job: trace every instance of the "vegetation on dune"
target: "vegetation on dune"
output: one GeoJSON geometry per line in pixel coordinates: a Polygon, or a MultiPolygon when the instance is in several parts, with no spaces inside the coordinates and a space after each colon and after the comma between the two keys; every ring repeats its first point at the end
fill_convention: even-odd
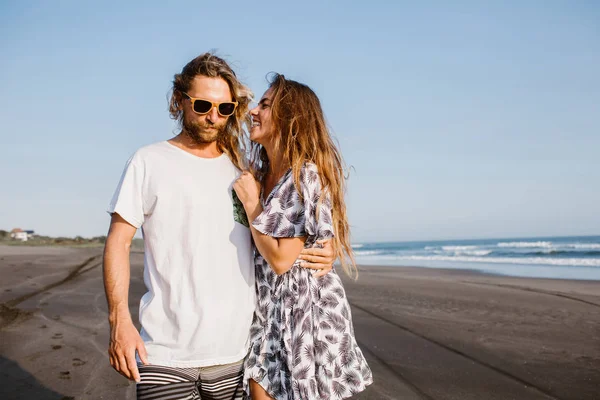
{"type": "Polygon", "coordinates": [[[26,241],[19,240],[11,237],[10,233],[4,230],[0,230],[0,244],[33,246],[50,246],[54,245],[69,246],[103,246],[106,240],[106,236],[99,236],[91,238],[86,238],[79,236],[73,238],[65,237],[54,237],[38,235],[34,235],[26,241]]]}
{"type": "MultiPolygon", "coordinates": [[[[26,241],[19,240],[11,237],[11,232],[0,229],[0,245],[33,246],[65,246],[88,247],[100,247],[104,246],[107,237],[103,235],[90,238],[85,238],[81,236],[69,237],[54,237],[39,235],[35,235],[35,234],[26,241]]],[[[143,239],[135,238],[132,243],[132,250],[144,250],[143,239]]]]}

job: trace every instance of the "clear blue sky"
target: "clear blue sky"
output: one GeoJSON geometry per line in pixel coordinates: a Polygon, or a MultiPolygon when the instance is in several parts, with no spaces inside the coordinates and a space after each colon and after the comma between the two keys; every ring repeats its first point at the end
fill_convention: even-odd
{"type": "Polygon", "coordinates": [[[14,1],[0,3],[0,229],[23,228],[50,235],[105,235],[109,221],[106,209],[127,158],[140,146],[172,137],[176,129],[167,112],[167,95],[173,75],[198,54],[213,49],[230,61],[240,77],[260,96],[266,87],[265,75],[273,70],[311,86],[319,95],[348,165],[352,165],[348,194],[349,212],[355,241],[377,241],[600,234],[600,3],[593,1],[456,1],[393,2],[305,1],[301,2],[143,1],[136,2],[14,1]]]}

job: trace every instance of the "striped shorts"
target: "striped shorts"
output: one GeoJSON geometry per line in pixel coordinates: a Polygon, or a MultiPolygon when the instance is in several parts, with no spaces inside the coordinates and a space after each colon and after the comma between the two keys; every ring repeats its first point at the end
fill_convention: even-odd
{"type": "Polygon", "coordinates": [[[241,361],[230,364],[196,368],[177,368],[153,365],[138,365],[141,380],[136,386],[137,400],[234,400],[243,399],[243,387],[242,383],[243,373],[243,359],[241,361]]]}

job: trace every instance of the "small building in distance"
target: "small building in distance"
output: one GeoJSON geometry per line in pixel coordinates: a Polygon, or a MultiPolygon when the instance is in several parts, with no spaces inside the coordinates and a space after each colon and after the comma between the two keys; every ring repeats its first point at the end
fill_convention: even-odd
{"type": "Polygon", "coordinates": [[[17,240],[26,241],[32,238],[33,238],[34,232],[35,234],[34,230],[23,230],[20,228],[15,228],[13,229],[12,229],[10,234],[11,238],[17,240]]]}

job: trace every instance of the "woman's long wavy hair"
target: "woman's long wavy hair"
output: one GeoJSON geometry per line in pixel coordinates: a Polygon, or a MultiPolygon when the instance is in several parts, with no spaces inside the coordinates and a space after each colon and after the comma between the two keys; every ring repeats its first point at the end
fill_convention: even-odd
{"type": "Polygon", "coordinates": [[[169,110],[171,118],[177,121],[181,128],[184,116],[182,104],[184,98],[181,92],[188,92],[195,77],[199,75],[214,78],[222,78],[227,82],[230,89],[233,101],[239,102],[235,113],[228,118],[225,128],[225,135],[220,135],[217,141],[220,150],[227,154],[235,166],[241,170],[246,167],[245,148],[244,126],[249,128],[251,119],[249,113],[249,105],[253,97],[251,90],[237,79],[236,75],[225,60],[211,53],[207,52],[190,61],[183,69],[181,73],[174,75],[173,85],[169,103],[169,110]]]}
{"type": "MultiPolygon", "coordinates": [[[[306,85],[287,79],[281,74],[274,74],[270,80],[272,121],[274,132],[275,151],[282,154],[284,166],[292,168],[295,186],[300,194],[300,172],[305,162],[314,163],[317,167],[322,187],[322,193],[329,193],[332,205],[333,223],[335,236],[333,240],[336,255],[339,259],[344,270],[351,277],[358,276],[350,239],[350,228],[348,222],[344,197],[345,185],[344,163],[340,152],[334,142],[327,126],[321,104],[315,93],[306,85]]],[[[266,151],[263,146],[257,143],[251,143],[250,165],[258,180],[263,182],[269,168],[269,162],[266,151]]],[[[322,194],[319,203],[325,200],[322,194]]]]}

